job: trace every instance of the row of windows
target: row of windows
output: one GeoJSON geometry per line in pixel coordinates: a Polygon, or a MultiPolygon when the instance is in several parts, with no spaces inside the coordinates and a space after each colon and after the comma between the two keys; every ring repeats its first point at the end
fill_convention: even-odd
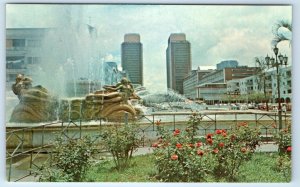
{"type": "Polygon", "coordinates": [[[27,39],[7,39],[6,42],[6,46],[7,48],[24,47],[40,47],[41,45],[41,40],[35,40],[31,39],[25,40],[27,39]]]}

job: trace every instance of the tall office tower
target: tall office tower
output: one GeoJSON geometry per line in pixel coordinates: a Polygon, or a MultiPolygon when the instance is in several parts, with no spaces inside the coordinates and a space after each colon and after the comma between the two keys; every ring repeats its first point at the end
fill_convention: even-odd
{"type": "Polygon", "coordinates": [[[186,40],[186,36],[182,33],[177,33],[179,34],[171,34],[168,40],[168,46],[166,52],[167,75],[167,87],[172,89],[180,93],[181,94],[183,94],[183,82],[184,78],[188,75],[191,70],[191,47],[190,42],[186,40]]]}
{"type": "Polygon", "coordinates": [[[124,37],[124,41],[121,46],[122,56],[121,64],[122,66],[123,71],[125,71],[128,76],[128,77],[132,84],[136,84],[143,85],[143,54],[142,43],[140,43],[140,35],[138,34],[126,34],[124,37]]]}

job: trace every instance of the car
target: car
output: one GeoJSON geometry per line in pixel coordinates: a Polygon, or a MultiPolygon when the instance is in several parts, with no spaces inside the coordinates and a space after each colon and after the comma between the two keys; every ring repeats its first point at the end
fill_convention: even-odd
{"type": "Polygon", "coordinates": [[[250,103],[247,105],[248,109],[254,109],[256,107],[252,104],[250,103]]]}

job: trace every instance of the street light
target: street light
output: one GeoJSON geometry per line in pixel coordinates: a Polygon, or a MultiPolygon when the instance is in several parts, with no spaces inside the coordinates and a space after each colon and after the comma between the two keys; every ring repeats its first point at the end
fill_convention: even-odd
{"type": "Polygon", "coordinates": [[[277,97],[278,105],[278,109],[279,125],[279,129],[282,129],[282,109],[281,105],[280,88],[280,80],[279,67],[283,65],[287,66],[288,58],[286,55],[284,56],[281,54],[278,55],[279,50],[276,45],[275,47],[273,50],[273,51],[275,55],[275,59],[272,57],[271,59],[268,55],[265,57],[265,61],[268,68],[271,66],[272,67],[276,67],[277,77],[277,89],[278,99],[277,97]],[[279,58],[279,62],[278,60],[279,58]]]}

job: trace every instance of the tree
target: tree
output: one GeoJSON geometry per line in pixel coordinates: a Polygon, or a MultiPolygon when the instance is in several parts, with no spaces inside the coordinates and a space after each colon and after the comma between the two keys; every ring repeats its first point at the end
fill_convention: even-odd
{"type": "Polygon", "coordinates": [[[255,57],[255,63],[257,67],[256,72],[257,77],[258,75],[258,84],[259,88],[263,89],[264,97],[264,98],[266,102],[267,111],[269,110],[268,107],[268,99],[269,101],[267,94],[267,85],[266,83],[267,79],[266,72],[267,68],[268,68],[265,61],[263,57],[255,57]]]}
{"type": "Polygon", "coordinates": [[[283,41],[289,41],[289,42],[291,46],[292,36],[292,24],[285,20],[279,20],[275,25],[273,29],[274,39],[272,41],[272,46],[277,46],[277,44],[283,41]]]}

